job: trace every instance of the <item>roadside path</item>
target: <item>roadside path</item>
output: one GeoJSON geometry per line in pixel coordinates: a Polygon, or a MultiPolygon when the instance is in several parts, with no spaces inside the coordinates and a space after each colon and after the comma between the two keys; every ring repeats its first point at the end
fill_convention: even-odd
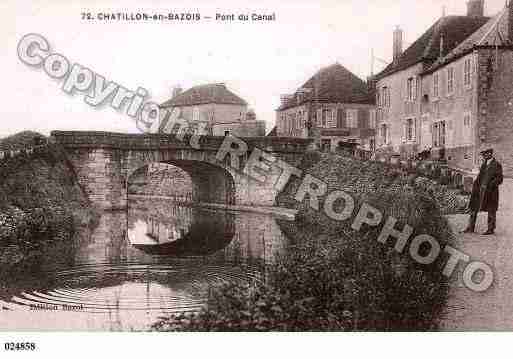
{"type": "Polygon", "coordinates": [[[456,236],[456,248],[468,255],[473,259],[488,263],[494,271],[494,284],[486,291],[482,293],[474,293],[463,285],[461,270],[453,275],[447,308],[441,323],[441,330],[450,331],[472,331],[513,330],[513,179],[505,179],[503,184],[500,188],[500,204],[497,216],[497,228],[495,236],[482,236],[478,233],[486,231],[486,213],[479,213],[476,229],[477,234],[459,234],[467,225],[468,215],[452,215],[447,217],[456,236]]]}

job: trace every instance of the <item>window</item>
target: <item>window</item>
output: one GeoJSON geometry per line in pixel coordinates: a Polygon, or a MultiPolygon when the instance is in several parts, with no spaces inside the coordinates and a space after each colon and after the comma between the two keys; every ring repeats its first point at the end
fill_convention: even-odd
{"type": "Polygon", "coordinates": [[[381,102],[380,104],[381,99],[380,92],[379,89],[376,93],[376,103],[378,107],[381,107],[381,102]]]}
{"type": "Polygon", "coordinates": [[[358,114],[357,110],[348,109],[346,113],[346,117],[347,127],[352,128],[357,128],[358,126],[358,114]]]}
{"type": "Polygon", "coordinates": [[[454,91],[454,69],[453,67],[449,67],[447,70],[447,94],[449,95],[453,93],[454,91]]]}
{"type": "Polygon", "coordinates": [[[336,128],[337,126],[336,109],[331,109],[328,115],[327,122],[327,126],[330,128],[336,128]]]}
{"type": "Polygon", "coordinates": [[[471,85],[471,71],[472,63],[470,58],[464,60],[464,85],[468,87],[471,85]]]}
{"type": "Polygon", "coordinates": [[[369,113],[369,128],[373,128],[372,129],[376,128],[376,110],[370,110],[369,113]]]}
{"type": "Polygon", "coordinates": [[[194,107],[193,110],[193,121],[199,121],[200,119],[200,114],[199,109],[198,107],[194,107]]]}
{"type": "Polygon", "coordinates": [[[331,123],[332,119],[332,111],[329,109],[324,109],[323,108],[322,113],[321,127],[324,128],[330,127],[328,125],[331,123]]]}
{"type": "Polygon", "coordinates": [[[414,119],[407,119],[404,125],[404,137],[405,141],[414,141],[416,132],[415,129],[415,123],[414,119]]]}
{"type": "Polygon", "coordinates": [[[471,114],[469,113],[465,113],[463,117],[463,135],[465,143],[471,144],[472,142],[472,137],[471,114]]]}
{"type": "Polygon", "coordinates": [[[445,138],[446,130],[446,126],[445,121],[438,121],[440,122],[435,122],[433,125],[433,132],[432,130],[433,138],[433,146],[436,147],[441,147],[445,146],[446,139],[445,138]]]}
{"type": "Polygon", "coordinates": [[[387,144],[388,142],[388,132],[387,125],[383,124],[380,128],[380,136],[382,144],[387,144]]]}
{"type": "Polygon", "coordinates": [[[470,127],[471,117],[471,115],[467,113],[467,114],[464,115],[463,122],[465,127],[470,127]]]}
{"type": "Polygon", "coordinates": [[[389,107],[390,105],[390,89],[386,86],[382,88],[382,93],[381,97],[382,107],[389,107]]]}
{"type": "Polygon", "coordinates": [[[433,75],[433,96],[434,98],[438,98],[439,96],[439,74],[437,73],[433,75]]]}
{"type": "Polygon", "coordinates": [[[407,92],[406,97],[407,95],[407,100],[410,101],[416,100],[417,87],[417,83],[416,81],[417,79],[412,77],[407,80],[407,92]]]}

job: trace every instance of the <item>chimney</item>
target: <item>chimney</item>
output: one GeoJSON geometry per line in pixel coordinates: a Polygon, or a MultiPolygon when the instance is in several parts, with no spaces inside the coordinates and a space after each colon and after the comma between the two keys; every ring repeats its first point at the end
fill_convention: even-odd
{"type": "Polygon", "coordinates": [[[179,86],[175,86],[172,91],[172,98],[174,98],[179,95],[182,91],[182,88],[179,86]]]}
{"type": "Polygon", "coordinates": [[[398,26],[397,26],[393,34],[393,59],[394,63],[398,60],[402,53],[403,49],[403,33],[402,29],[398,26]]]}
{"type": "Polygon", "coordinates": [[[472,17],[483,17],[484,15],[484,0],[469,0],[467,3],[467,16],[472,17]]]}

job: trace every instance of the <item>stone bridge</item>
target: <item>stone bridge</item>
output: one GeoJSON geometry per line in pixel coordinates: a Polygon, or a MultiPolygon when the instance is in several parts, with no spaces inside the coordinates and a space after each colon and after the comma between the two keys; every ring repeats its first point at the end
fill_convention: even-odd
{"type": "Polygon", "coordinates": [[[151,163],[165,163],[181,168],[189,174],[192,181],[194,201],[209,203],[220,203],[232,205],[269,206],[274,205],[277,192],[275,184],[284,169],[272,164],[268,170],[265,182],[259,181],[241,171],[247,163],[253,150],[257,148],[269,154],[279,162],[294,166],[298,164],[311,142],[310,140],[291,138],[265,137],[245,138],[201,136],[197,144],[188,135],[181,140],[172,135],[156,134],[125,134],[104,132],[52,131],[52,140],[62,146],[65,150],[78,178],[80,184],[93,203],[104,209],[124,208],[127,203],[127,189],[130,177],[136,170],[151,163]],[[248,149],[242,154],[229,153],[221,157],[218,153],[223,145],[233,148],[242,147],[232,141],[244,141],[248,149]],[[239,168],[234,167],[233,157],[238,157],[239,168]]]}

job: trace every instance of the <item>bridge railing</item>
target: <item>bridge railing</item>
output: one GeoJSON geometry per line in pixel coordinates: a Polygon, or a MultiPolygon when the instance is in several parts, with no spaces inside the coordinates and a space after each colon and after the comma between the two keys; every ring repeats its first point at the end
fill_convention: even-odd
{"type": "MultiPolygon", "coordinates": [[[[87,147],[127,149],[180,149],[191,148],[190,141],[191,135],[185,135],[181,140],[174,135],[162,134],[126,134],[106,132],[91,131],[87,132],[79,131],[53,131],[51,135],[55,140],[55,142],[64,146],[73,147],[87,147]]],[[[313,140],[308,139],[275,137],[244,137],[240,139],[246,143],[249,149],[257,147],[263,150],[271,151],[296,152],[304,152],[313,140]]],[[[199,136],[199,143],[202,150],[218,150],[221,146],[226,137],[223,136],[199,136]]]]}

